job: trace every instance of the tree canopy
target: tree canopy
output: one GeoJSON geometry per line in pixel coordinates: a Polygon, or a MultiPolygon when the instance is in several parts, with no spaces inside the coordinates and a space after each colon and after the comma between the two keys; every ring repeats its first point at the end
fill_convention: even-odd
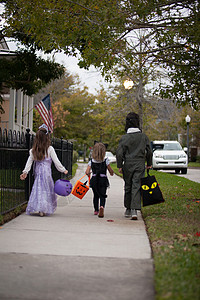
{"type": "MultiPolygon", "coordinates": [[[[80,144],[90,145],[93,140],[93,138],[91,142],[89,136],[91,131],[95,125],[92,118],[92,113],[95,101],[95,96],[89,94],[86,87],[80,88],[80,81],[78,76],[72,75],[66,71],[64,76],[59,79],[53,81],[41,90],[35,97],[36,101],[42,98],[50,92],[52,100],[52,108],[54,123],[54,136],[72,140],[75,143],[79,145],[80,144]]],[[[34,124],[34,129],[38,128],[42,121],[41,118],[37,118],[38,114],[36,110],[35,113],[36,118],[34,124]]]]}
{"type": "Polygon", "coordinates": [[[109,0],[81,0],[77,1],[69,0],[34,1],[16,0],[5,0],[0,2],[6,7],[2,15],[6,20],[1,30],[1,36],[14,38],[26,46],[33,49],[40,49],[48,53],[63,50],[66,54],[75,55],[79,52],[81,56],[79,63],[81,67],[88,68],[91,64],[101,69],[103,74],[107,76],[114,66],[119,66],[118,71],[124,72],[128,64],[132,66],[134,57],[140,57],[142,63],[147,57],[159,67],[164,67],[167,71],[170,80],[161,84],[159,89],[164,97],[174,97],[182,104],[189,104],[196,108],[200,102],[199,88],[200,76],[199,59],[200,9],[199,0],[133,0],[127,1],[109,0]],[[140,29],[145,33],[145,49],[138,50],[134,41],[135,36],[140,29]]]}
{"type": "Polygon", "coordinates": [[[40,89],[51,81],[61,77],[64,73],[64,67],[57,63],[37,57],[35,53],[25,50],[16,52],[15,55],[7,57],[4,56],[0,56],[0,89],[2,84],[7,87],[11,87],[17,89],[21,89],[26,94],[30,96],[38,92],[40,89]]]}
{"type": "MultiPolygon", "coordinates": [[[[36,55],[35,51],[21,50],[16,52],[12,54],[6,55],[4,53],[0,55],[0,94],[4,93],[4,88],[21,89],[25,94],[30,96],[38,92],[40,89],[53,80],[60,77],[64,74],[65,70],[63,66],[53,61],[45,60],[41,58],[36,55]]],[[[3,97],[0,95],[0,112],[4,114],[4,110],[2,105],[3,101],[3,97]]]]}
{"type": "MultiPolygon", "coordinates": [[[[75,150],[84,150],[86,146],[92,147],[95,140],[108,144],[108,149],[114,153],[117,148],[119,140],[125,132],[125,123],[126,115],[131,111],[138,111],[138,104],[133,90],[125,90],[121,81],[111,89],[109,94],[102,88],[95,96],[88,93],[86,86],[80,89],[80,84],[78,76],[75,76],[66,71],[64,76],[53,81],[41,90],[34,98],[38,101],[43,98],[45,94],[51,93],[54,124],[54,136],[61,137],[73,141],[75,150]]],[[[188,113],[191,117],[190,130],[191,139],[190,144],[196,146],[200,146],[199,131],[199,120],[200,112],[193,109],[187,106],[178,108],[172,100],[163,100],[155,96],[150,96],[147,92],[143,106],[144,113],[143,122],[143,130],[148,136],[150,140],[161,139],[167,139],[175,140],[181,137],[181,142],[182,146],[186,146],[186,123],[185,118],[188,113]]],[[[43,121],[35,108],[34,113],[34,130],[36,131],[43,121]]]]}

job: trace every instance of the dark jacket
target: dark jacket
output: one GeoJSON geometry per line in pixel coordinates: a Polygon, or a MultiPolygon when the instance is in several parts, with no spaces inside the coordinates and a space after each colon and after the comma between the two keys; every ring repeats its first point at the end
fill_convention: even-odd
{"type": "Polygon", "coordinates": [[[145,158],[147,161],[147,165],[150,166],[152,165],[152,153],[148,137],[143,133],[141,132],[137,132],[135,133],[128,133],[122,136],[121,140],[120,140],[116,155],[117,161],[117,166],[118,168],[122,168],[124,163],[134,163],[134,161],[140,161],[140,162],[145,164],[145,158]]]}

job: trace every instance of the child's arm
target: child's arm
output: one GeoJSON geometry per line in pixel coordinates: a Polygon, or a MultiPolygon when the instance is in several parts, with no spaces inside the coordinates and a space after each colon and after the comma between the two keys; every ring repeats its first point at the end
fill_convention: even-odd
{"type": "Polygon", "coordinates": [[[91,172],[91,166],[88,165],[86,170],[85,173],[88,177],[89,176],[91,172]]]}
{"type": "Polygon", "coordinates": [[[66,170],[66,169],[62,164],[58,158],[54,148],[51,145],[48,150],[48,153],[49,155],[52,159],[55,165],[56,169],[60,172],[64,173],[66,175],[68,174],[68,170],[66,170]]]}
{"type": "Polygon", "coordinates": [[[107,166],[107,167],[110,174],[112,177],[114,174],[114,172],[110,165],[107,166]]]}
{"type": "Polygon", "coordinates": [[[27,176],[27,175],[29,172],[31,168],[33,161],[32,149],[31,151],[30,149],[29,153],[29,157],[26,163],[24,170],[23,169],[21,176],[20,174],[20,179],[23,180],[25,180],[27,176]]]}

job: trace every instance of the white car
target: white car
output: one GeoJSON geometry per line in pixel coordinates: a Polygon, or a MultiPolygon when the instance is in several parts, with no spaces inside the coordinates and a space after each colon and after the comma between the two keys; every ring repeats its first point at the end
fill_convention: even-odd
{"type": "Polygon", "coordinates": [[[174,170],[177,174],[181,171],[182,174],[187,174],[188,161],[188,157],[178,141],[153,141],[152,144],[153,156],[152,163],[153,169],[158,170],[164,169],[167,170],[174,170]]]}
{"type": "Polygon", "coordinates": [[[116,163],[116,156],[113,155],[112,152],[106,151],[105,158],[108,158],[111,164],[112,163],[116,163]]]}

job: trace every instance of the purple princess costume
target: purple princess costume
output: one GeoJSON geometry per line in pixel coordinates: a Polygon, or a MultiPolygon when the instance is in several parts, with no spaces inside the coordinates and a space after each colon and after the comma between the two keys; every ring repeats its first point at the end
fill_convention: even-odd
{"type": "Polygon", "coordinates": [[[54,182],[52,178],[51,171],[51,167],[52,159],[46,158],[43,160],[34,162],[34,172],[35,178],[31,193],[26,211],[26,214],[30,214],[36,212],[42,212],[48,215],[48,214],[52,214],[55,212],[57,205],[57,197],[55,193],[54,192],[54,182]]]}
{"type": "Polygon", "coordinates": [[[54,149],[51,145],[48,149],[48,157],[41,161],[34,161],[32,153],[32,148],[30,151],[30,155],[28,159],[24,170],[22,171],[27,173],[30,171],[33,161],[34,163],[34,174],[35,178],[31,193],[27,207],[26,212],[29,215],[37,212],[41,212],[47,215],[53,214],[55,212],[57,205],[57,197],[54,191],[54,182],[52,176],[51,165],[52,161],[53,161],[57,170],[64,173],[66,169],[64,167],[58,159],[54,149]]]}

